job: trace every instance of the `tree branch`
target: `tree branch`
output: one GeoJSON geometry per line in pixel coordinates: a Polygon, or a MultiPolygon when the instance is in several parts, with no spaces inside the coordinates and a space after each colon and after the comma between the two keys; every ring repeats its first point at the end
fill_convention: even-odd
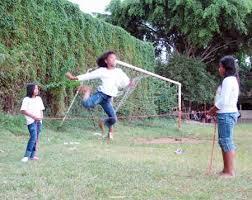
{"type": "Polygon", "coordinates": [[[216,52],[218,50],[233,43],[237,41],[238,40],[232,40],[234,41],[230,41],[230,42],[220,46],[214,48],[201,59],[202,63],[203,62],[208,59],[211,55],[212,54],[216,52]]]}

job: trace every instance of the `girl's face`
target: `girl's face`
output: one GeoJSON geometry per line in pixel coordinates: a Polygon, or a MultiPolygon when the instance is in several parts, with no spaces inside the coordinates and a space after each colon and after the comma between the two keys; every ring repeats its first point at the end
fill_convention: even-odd
{"type": "Polygon", "coordinates": [[[105,58],[106,65],[107,63],[108,68],[112,68],[116,66],[116,60],[117,58],[115,54],[110,54],[107,58],[106,60],[105,58]]]}
{"type": "Polygon", "coordinates": [[[223,64],[219,64],[219,72],[220,76],[224,77],[225,73],[225,68],[221,65],[223,64]]]}
{"type": "Polygon", "coordinates": [[[33,96],[37,96],[39,94],[39,90],[37,85],[36,84],[33,92],[33,96]]]}

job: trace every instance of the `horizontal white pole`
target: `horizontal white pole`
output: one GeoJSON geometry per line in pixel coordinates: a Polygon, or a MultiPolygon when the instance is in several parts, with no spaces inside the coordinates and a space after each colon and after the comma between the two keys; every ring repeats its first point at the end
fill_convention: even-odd
{"type": "Polygon", "coordinates": [[[151,72],[143,69],[141,68],[136,67],[127,63],[117,60],[116,63],[119,65],[127,67],[143,73],[148,75],[153,76],[155,77],[163,80],[166,81],[173,83],[181,87],[181,83],[167,78],[151,72]]]}
{"type": "Polygon", "coordinates": [[[181,92],[181,87],[182,87],[181,83],[167,78],[156,74],[148,71],[141,68],[136,67],[127,63],[117,60],[116,59],[116,63],[119,65],[130,68],[136,71],[142,72],[143,73],[160,79],[165,81],[173,83],[177,85],[178,85],[178,109],[179,113],[178,118],[178,127],[180,130],[181,126],[181,100],[182,102],[181,95],[182,95],[181,92]]]}

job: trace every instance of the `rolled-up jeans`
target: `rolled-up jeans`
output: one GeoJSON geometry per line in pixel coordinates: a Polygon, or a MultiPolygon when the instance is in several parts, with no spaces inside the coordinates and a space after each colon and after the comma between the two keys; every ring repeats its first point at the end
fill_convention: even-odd
{"type": "Polygon", "coordinates": [[[108,116],[108,118],[104,120],[105,125],[109,128],[111,128],[117,121],[117,116],[112,104],[112,97],[105,94],[102,92],[98,91],[93,94],[87,99],[82,101],[82,105],[86,108],[88,109],[93,108],[97,105],[101,105],[103,109],[108,116]]]}
{"type": "Polygon", "coordinates": [[[236,112],[232,113],[219,113],[217,114],[218,126],[218,142],[221,148],[224,152],[227,152],[232,151],[236,149],[236,147],[233,140],[233,133],[234,127],[237,122],[237,121],[239,114],[236,112]]]}

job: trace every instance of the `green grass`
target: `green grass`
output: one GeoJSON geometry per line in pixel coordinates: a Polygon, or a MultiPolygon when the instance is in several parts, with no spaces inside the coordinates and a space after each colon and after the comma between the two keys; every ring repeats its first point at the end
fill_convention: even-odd
{"type": "Polygon", "coordinates": [[[213,172],[211,176],[205,175],[211,148],[211,140],[213,132],[213,126],[205,126],[194,124],[183,124],[183,130],[177,131],[175,122],[171,121],[167,122],[163,120],[154,122],[148,121],[128,125],[124,122],[119,123],[116,128],[115,140],[109,145],[92,134],[100,130],[87,129],[79,123],[74,122],[68,123],[64,129],[57,131],[58,122],[44,122],[44,128],[41,136],[39,154],[40,160],[20,163],[28,138],[28,134],[25,125],[14,128],[24,122],[21,117],[5,118],[2,114],[0,136],[0,199],[186,199],[229,199],[252,199],[252,149],[251,145],[252,139],[252,124],[238,124],[235,130],[235,141],[238,146],[236,162],[237,175],[235,179],[227,180],[218,178],[216,173],[221,170],[222,164],[220,150],[216,144],[214,153],[213,172]],[[185,152],[181,155],[177,155],[173,152],[180,146],[176,144],[136,144],[133,139],[141,137],[148,138],[171,137],[191,137],[201,139],[201,144],[181,144],[182,148],[185,152]],[[67,142],[79,142],[79,144],[73,144],[63,145],[67,142]],[[4,122],[3,118],[10,122],[4,122]]]}

